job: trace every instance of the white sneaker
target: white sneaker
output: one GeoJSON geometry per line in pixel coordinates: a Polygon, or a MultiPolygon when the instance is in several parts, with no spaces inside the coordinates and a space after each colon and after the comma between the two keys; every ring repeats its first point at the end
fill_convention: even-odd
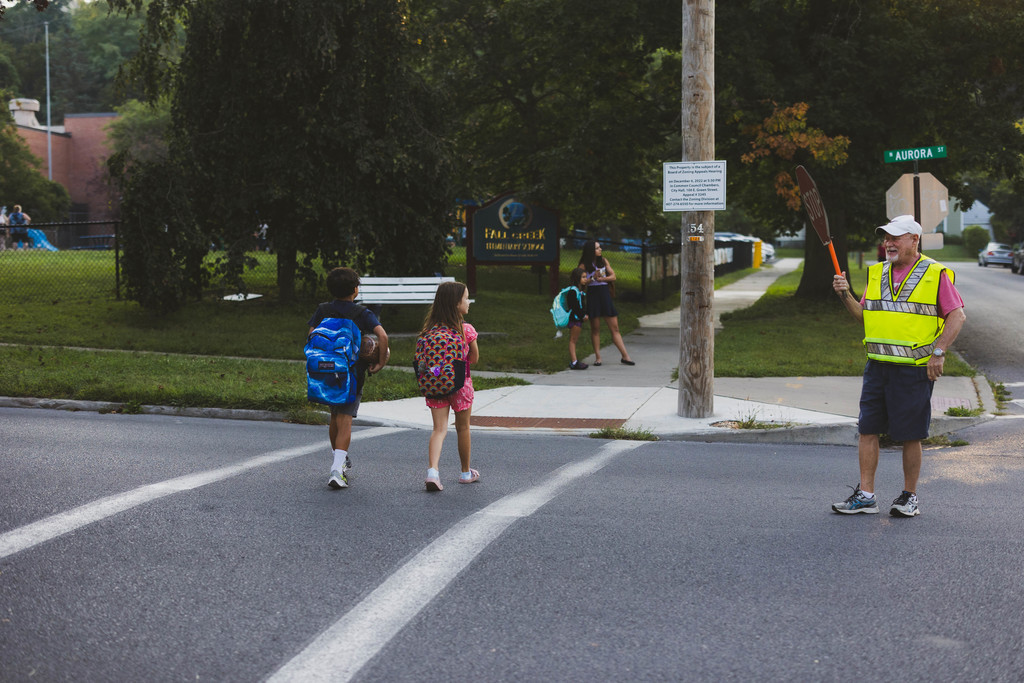
{"type": "Polygon", "coordinates": [[[329,487],[335,489],[339,489],[348,487],[348,483],[347,478],[344,473],[337,470],[332,470],[328,483],[329,487]]]}

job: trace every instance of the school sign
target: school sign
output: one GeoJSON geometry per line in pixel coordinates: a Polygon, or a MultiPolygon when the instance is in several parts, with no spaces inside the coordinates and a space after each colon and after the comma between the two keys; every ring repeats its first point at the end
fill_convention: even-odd
{"type": "Polygon", "coordinates": [[[513,195],[504,195],[493,200],[476,209],[471,216],[471,255],[479,262],[489,262],[548,263],[558,258],[558,217],[556,213],[543,207],[522,202],[513,195]]]}
{"type": "Polygon", "coordinates": [[[917,161],[943,158],[947,157],[946,145],[939,146],[923,147],[898,150],[888,150],[884,152],[884,162],[889,163],[911,161],[917,161]]]}

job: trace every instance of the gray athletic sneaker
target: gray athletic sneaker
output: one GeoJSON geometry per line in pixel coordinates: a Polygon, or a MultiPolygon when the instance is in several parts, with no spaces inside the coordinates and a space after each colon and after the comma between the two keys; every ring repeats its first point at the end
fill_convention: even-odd
{"type": "Polygon", "coordinates": [[[918,497],[913,493],[904,490],[899,497],[894,500],[890,509],[890,515],[895,516],[908,517],[912,517],[919,514],[918,501],[918,497]]]}
{"type": "Polygon", "coordinates": [[[840,503],[836,503],[832,505],[832,510],[837,513],[846,514],[864,513],[875,514],[879,512],[876,497],[867,498],[860,489],[858,484],[854,491],[846,500],[840,503]]]}
{"type": "Polygon", "coordinates": [[[328,483],[329,487],[335,489],[339,489],[348,487],[348,483],[346,475],[344,473],[337,470],[332,470],[328,483]]]}

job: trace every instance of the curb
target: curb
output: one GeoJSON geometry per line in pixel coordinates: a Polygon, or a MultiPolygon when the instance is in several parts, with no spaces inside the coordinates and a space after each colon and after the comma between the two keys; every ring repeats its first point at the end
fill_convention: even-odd
{"type": "MultiPolygon", "coordinates": [[[[205,408],[193,408],[147,405],[141,405],[139,414],[228,419],[259,421],[286,421],[287,415],[282,412],[239,409],[205,408]]],[[[125,404],[113,402],[61,399],[46,399],[15,397],[0,397],[0,407],[52,409],[76,412],[121,413],[125,404]]]]}

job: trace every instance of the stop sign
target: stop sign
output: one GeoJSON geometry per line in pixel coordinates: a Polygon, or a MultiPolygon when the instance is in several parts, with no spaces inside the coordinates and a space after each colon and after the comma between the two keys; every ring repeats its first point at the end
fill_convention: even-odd
{"type": "MultiPolygon", "coordinates": [[[[919,173],[921,215],[917,218],[925,233],[933,232],[948,213],[948,189],[930,173],[919,173]]],[[[900,215],[914,214],[914,173],[903,174],[886,192],[886,216],[891,219],[900,215]]]]}

